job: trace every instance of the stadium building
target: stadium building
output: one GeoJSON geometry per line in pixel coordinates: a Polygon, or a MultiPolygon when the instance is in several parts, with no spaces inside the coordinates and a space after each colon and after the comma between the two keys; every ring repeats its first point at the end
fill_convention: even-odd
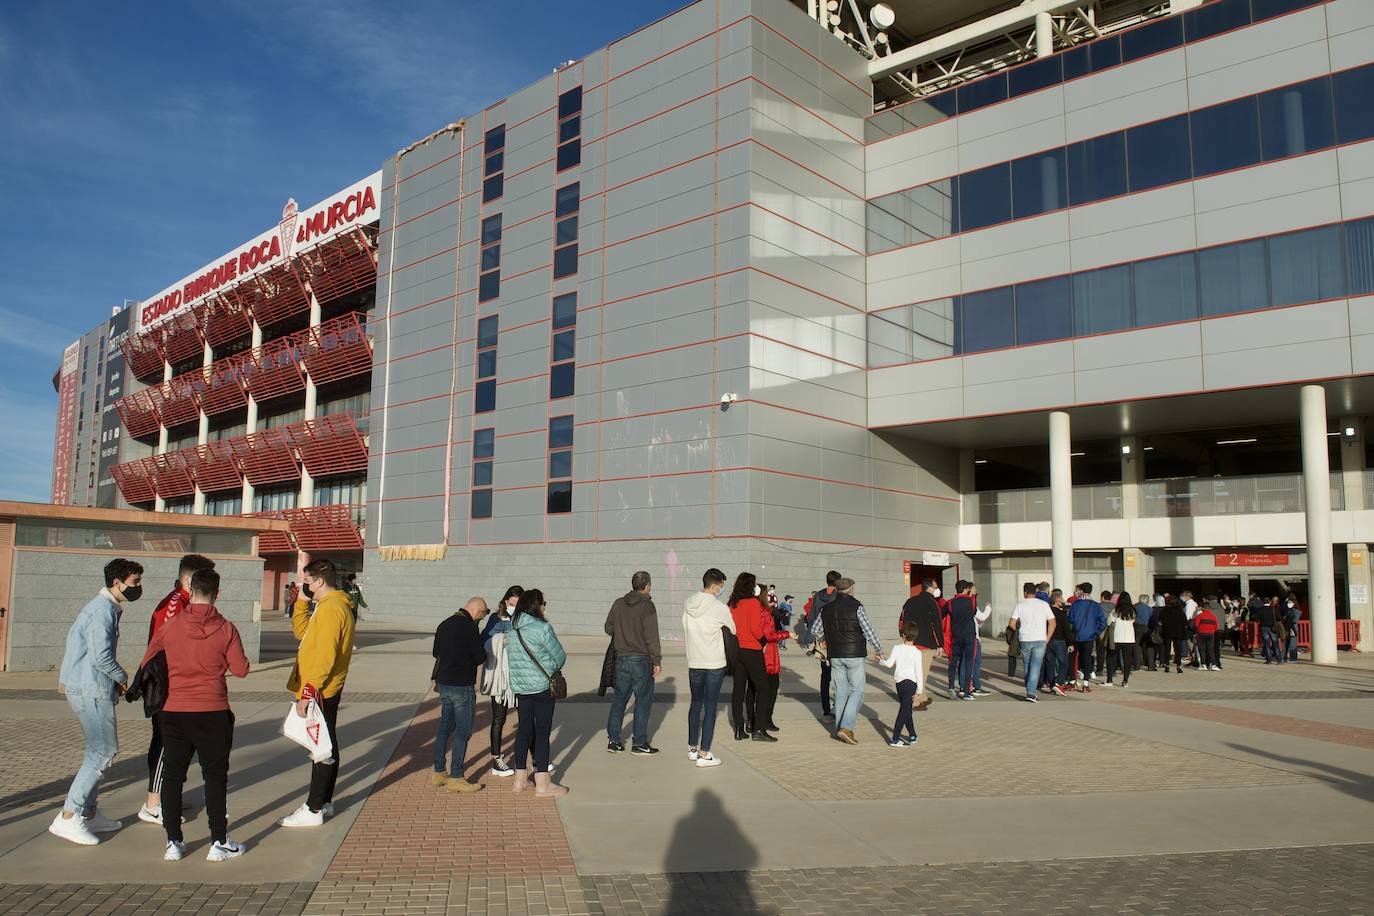
{"type": "MultiPolygon", "coordinates": [[[[700,0],[397,152],[374,177],[269,232],[139,305],[120,351],[127,362],[113,481],[129,504],[201,512],[273,512],[293,520],[276,569],[295,568],[294,550],[360,563],[375,615],[430,622],[473,593],[494,596],[512,582],[543,586],[562,628],[598,633],[607,605],[637,567],[653,571],[667,629],[705,566],[748,570],[802,595],[832,566],[852,575],[878,616],[892,616],[915,578],[974,578],[1004,621],[1023,580],[1092,581],[1099,590],[1296,593],[1309,609],[1317,658],[1372,637],[1368,543],[1374,535],[1374,475],[1365,467],[1374,385],[1374,9],[1366,0],[916,2],[700,0]],[[347,204],[365,187],[376,208],[347,204]]],[[[58,423],[65,493],[91,477],[58,423]]]]}

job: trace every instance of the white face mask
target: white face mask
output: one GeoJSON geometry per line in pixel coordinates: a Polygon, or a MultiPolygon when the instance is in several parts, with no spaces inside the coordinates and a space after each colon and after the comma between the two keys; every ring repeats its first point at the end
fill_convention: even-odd
{"type": "Polygon", "coordinates": [[[936,598],[940,598],[942,593],[940,588],[936,587],[931,589],[931,593],[932,597],[936,598]]]}
{"type": "Polygon", "coordinates": [[[756,598],[762,594],[762,588],[756,584],[755,593],[754,592],[756,598]]]}

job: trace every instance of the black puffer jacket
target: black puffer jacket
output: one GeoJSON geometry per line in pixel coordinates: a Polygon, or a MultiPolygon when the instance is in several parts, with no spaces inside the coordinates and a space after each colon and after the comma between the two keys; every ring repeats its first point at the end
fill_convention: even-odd
{"type": "Polygon", "coordinates": [[[614,687],[616,660],[617,656],[613,640],[608,647],[604,658],[598,690],[598,696],[603,696],[614,687]]]}

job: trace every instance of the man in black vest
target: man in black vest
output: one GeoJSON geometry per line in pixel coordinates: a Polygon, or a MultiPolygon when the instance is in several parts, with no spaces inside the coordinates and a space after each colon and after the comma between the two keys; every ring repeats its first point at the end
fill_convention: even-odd
{"type": "Polygon", "coordinates": [[[882,660],[882,646],[861,603],[853,597],[854,580],[841,577],[836,583],[837,597],[826,605],[812,626],[812,636],[824,644],[830,661],[835,692],[835,709],[837,720],[836,739],[851,745],[858,744],[853,732],[865,689],[865,658],[868,654],[867,647],[872,646],[874,659],[882,660]]]}

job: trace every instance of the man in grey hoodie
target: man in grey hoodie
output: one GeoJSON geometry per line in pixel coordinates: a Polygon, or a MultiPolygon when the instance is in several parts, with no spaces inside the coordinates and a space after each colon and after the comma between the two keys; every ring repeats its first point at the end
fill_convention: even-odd
{"type": "Polygon", "coordinates": [[[608,718],[608,752],[617,753],[625,750],[621,735],[624,714],[631,694],[635,697],[631,753],[638,755],[653,755],[660,751],[650,745],[648,732],[654,689],[654,681],[660,672],[662,659],[656,608],[650,596],[652,587],[650,573],[638,570],[632,577],[630,592],[615,601],[606,620],[605,631],[612,639],[616,656],[615,691],[608,718]]]}

